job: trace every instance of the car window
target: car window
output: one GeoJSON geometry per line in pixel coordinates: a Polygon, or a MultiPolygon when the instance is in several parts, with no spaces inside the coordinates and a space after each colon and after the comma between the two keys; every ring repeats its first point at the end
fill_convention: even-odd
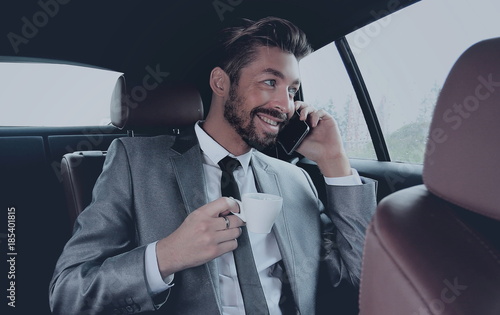
{"type": "Polygon", "coordinates": [[[71,65],[43,63],[1,62],[0,67],[0,126],[94,126],[105,125],[110,122],[110,103],[113,90],[118,78],[122,73],[111,71],[71,65]]]}
{"type": "Polygon", "coordinates": [[[334,42],[308,55],[300,63],[301,78],[304,101],[318,108],[322,108],[331,114],[336,120],[343,139],[345,148],[349,157],[354,158],[361,158],[376,159],[376,155],[367,126],[360,108],[359,103],[346,70],[334,42]]]}
{"type": "Polygon", "coordinates": [[[436,100],[446,77],[452,66],[461,53],[473,44],[484,39],[500,36],[500,20],[497,15],[500,10],[500,2],[496,0],[435,0],[419,2],[357,30],[346,36],[364,79],[385,137],[391,160],[418,163],[423,162],[425,144],[430,121],[436,100]]]}

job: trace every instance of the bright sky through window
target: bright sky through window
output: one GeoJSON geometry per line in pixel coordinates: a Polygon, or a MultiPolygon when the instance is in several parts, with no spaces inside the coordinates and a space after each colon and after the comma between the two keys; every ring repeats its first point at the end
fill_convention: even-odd
{"type": "Polygon", "coordinates": [[[98,69],[79,66],[44,63],[0,63],[0,126],[95,126],[109,124],[109,116],[111,96],[116,82],[121,73],[98,69]]]}

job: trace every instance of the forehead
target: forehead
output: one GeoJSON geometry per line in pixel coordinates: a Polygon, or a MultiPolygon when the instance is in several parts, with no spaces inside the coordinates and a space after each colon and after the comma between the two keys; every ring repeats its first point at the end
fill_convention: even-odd
{"type": "Polygon", "coordinates": [[[253,61],[241,69],[241,75],[253,77],[272,74],[269,69],[275,70],[283,75],[284,80],[293,82],[298,81],[300,75],[298,61],[294,55],[283,51],[277,47],[266,47],[262,46],[257,48],[253,61]]]}

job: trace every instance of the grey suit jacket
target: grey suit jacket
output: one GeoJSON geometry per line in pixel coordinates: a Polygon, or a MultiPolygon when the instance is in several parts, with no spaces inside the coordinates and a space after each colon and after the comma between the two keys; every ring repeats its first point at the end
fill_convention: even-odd
{"type": "MultiPolygon", "coordinates": [[[[145,276],[144,256],[146,245],[165,237],[178,228],[188,214],[208,202],[200,148],[195,137],[180,137],[160,136],[149,138],[124,138],[115,140],[109,148],[103,171],[94,188],[92,202],[76,221],[72,238],[67,243],[57,263],[50,286],[50,304],[54,314],[125,314],[158,310],[165,314],[221,314],[217,266],[214,261],[176,273],[174,287],[154,298],[149,294],[145,276]]],[[[284,196],[283,209],[273,228],[277,239],[296,305],[301,314],[314,314],[320,262],[326,263],[334,286],[344,279],[358,286],[365,229],[375,208],[375,183],[367,178],[363,186],[327,187],[328,201],[326,215],[322,214],[324,210],[311,179],[305,171],[295,166],[256,152],[251,161],[259,191],[284,196]]]]}

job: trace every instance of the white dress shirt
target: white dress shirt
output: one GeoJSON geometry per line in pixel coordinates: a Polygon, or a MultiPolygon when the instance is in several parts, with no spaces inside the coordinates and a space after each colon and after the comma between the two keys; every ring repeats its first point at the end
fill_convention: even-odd
{"type": "MultiPolygon", "coordinates": [[[[253,154],[253,149],[243,155],[237,156],[232,155],[205,132],[198,123],[194,128],[203,154],[203,166],[206,182],[206,191],[209,202],[221,198],[221,170],[217,163],[228,155],[238,159],[241,165],[233,172],[241,194],[246,193],[257,192],[254,176],[250,162],[253,154]]],[[[269,310],[271,315],[280,314],[279,302],[281,295],[281,280],[272,274],[276,264],[282,259],[274,233],[264,234],[258,234],[248,231],[256,266],[266,299],[269,310]]],[[[216,258],[219,274],[220,294],[223,313],[227,315],[245,314],[242,296],[239,286],[234,259],[232,251],[216,258]]],[[[163,280],[159,271],[156,258],[156,242],[148,245],[145,256],[147,280],[151,294],[156,294],[173,286],[174,275],[169,276],[163,280]]],[[[352,175],[338,178],[325,178],[325,182],[329,185],[357,185],[362,184],[358,173],[353,168],[352,175]]]]}

